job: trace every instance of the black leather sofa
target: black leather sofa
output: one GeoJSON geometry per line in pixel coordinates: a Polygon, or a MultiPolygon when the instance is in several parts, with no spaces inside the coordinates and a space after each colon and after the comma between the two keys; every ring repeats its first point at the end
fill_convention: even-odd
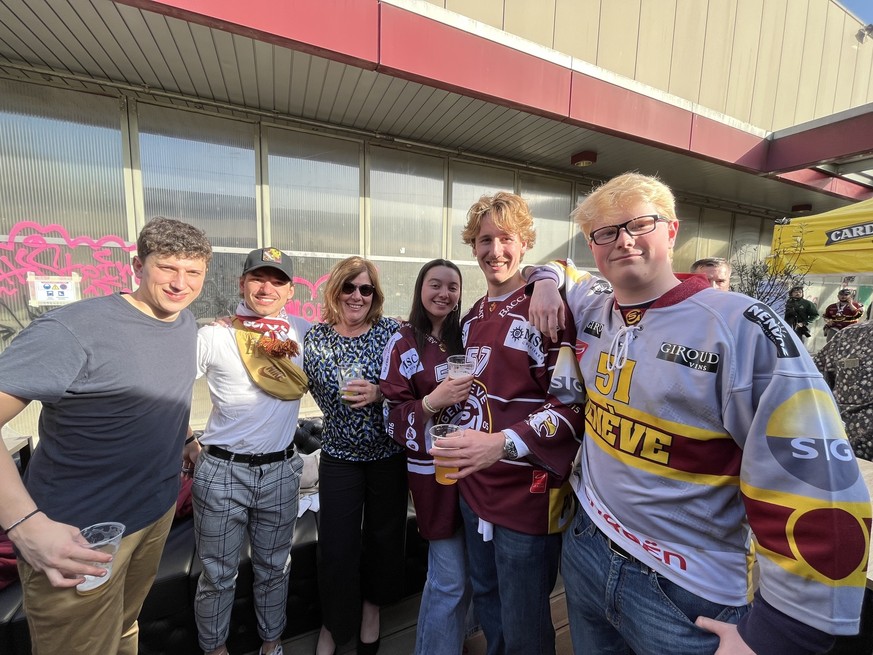
{"type": "MultiPolygon", "coordinates": [[[[194,547],[193,520],[189,517],[175,521],[169,534],[155,582],[143,606],[139,621],[140,630],[139,650],[142,655],[194,655],[199,653],[193,614],[193,599],[201,569],[194,547]]],[[[318,592],[316,553],[318,534],[317,515],[309,510],[298,521],[293,541],[290,585],[287,609],[288,623],[284,639],[317,629],[321,622],[318,592]]],[[[260,645],[252,601],[252,572],[249,550],[245,547],[241,559],[228,643],[229,652],[240,653],[256,651],[260,645]]],[[[0,655],[28,655],[31,651],[29,634],[21,602],[21,586],[16,583],[0,592],[0,655]]],[[[417,594],[424,584],[427,562],[427,542],[418,535],[413,508],[410,503],[407,518],[406,569],[405,595],[417,594]]],[[[294,440],[301,452],[311,452],[320,446],[321,423],[319,419],[301,420],[294,440]]]]}

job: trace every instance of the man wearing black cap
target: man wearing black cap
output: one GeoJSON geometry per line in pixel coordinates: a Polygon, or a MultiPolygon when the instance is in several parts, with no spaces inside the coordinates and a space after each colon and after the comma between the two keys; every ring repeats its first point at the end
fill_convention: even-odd
{"type": "Polygon", "coordinates": [[[838,291],[838,301],[829,305],[822,316],[825,320],[824,332],[828,342],[841,330],[851,325],[857,324],[863,315],[863,306],[853,300],[854,292],[852,289],[845,288],[838,291]]]}
{"type": "Polygon", "coordinates": [[[809,329],[810,324],[819,318],[819,314],[817,309],[811,301],[804,299],[802,286],[796,286],[790,289],[788,301],[787,299],[784,317],[789,326],[797,333],[803,343],[811,336],[809,329]]]}
{"type": "Polygon", "coordinates": [[[282,655],[281,635],[285,627],[291,544],[297,517],[299,482],[303,464],[293,445],[301,398],[307,390],[307,379],[303,371],[302,340],[310,325],[302,318],[288,316],[285,306],[293,295],[293,267],[289,256],[276,248],[260,248],[248,254],[239,283],[241,299],[231,325],[208,325],[198,332],[198,376],[206,375],[213,407],[203,435],[199,440],[203,448],[196,460],[192,492],[197,550],[203,568],[194,602],[200,648],[209,655],[225,654],[239,558],[245,535],[249,535],[255,584],[253,592],[263,655],[282,655]]]}

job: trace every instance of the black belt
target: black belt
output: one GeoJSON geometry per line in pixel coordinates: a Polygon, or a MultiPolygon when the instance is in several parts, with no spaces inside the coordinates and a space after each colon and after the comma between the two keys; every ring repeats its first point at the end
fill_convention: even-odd
{"type": "Polygon", "coordinates": [[[615,554],[631,562],[639,562],[639,560],[630,554],[618,544],[609,538],[610,537],[597,526],[598,531],[606,540],[611,551],[615,554]]]}
{"type": "Polygon", "coordinates": [[[218,446],[212,445],[204,445],[203,450],[208,454],[227,461],[246,464],[250,466],[258,466],[272,463],[288,459],[294,455],[294,444],[288,446],[285,450],[268,453],[256,454],[246,454],[234,453],[218,446]]]}

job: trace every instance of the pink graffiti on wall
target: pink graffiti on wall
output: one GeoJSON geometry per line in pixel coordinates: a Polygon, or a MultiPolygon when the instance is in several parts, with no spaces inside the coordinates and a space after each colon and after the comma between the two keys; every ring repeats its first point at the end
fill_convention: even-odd
{"type": "Polygon", "coordinates": [[[308,288],[309,294],[309,299],[302,299],[295,297],[288,302],[285,307],[289,315],[299,316],[313,323],[317,323],[322,321],[322,315],[323,305],[317,302],[320,287],[328,280],[330,274],[325,274],[314,283],[302,278],[295,276],[293,282],[297,285],[302,285],[308,288]]]}
{"type": "MultiPolygon", "coordinates": [[[[31,272],[38,276],[68,276],[75,272],[81,276],[82,297],[105,295],[121,291],[130,291],[133,287],[133,270],[126,254],[118,258],[121,253],[136,252],[136,244],[127,242],[121,236],[109,235],[96,239],[89,236],[72,237],[64,227],[58,224],[42,225],[32,221],[23,221],[14,225],[5,241],[0,241],[0,297],[18,295],[25,287],[27,276],[31,272]],[[80,264],[74,261],[73,252],[76,248],[87,250],[91,260],[80,264]],[[51,243],[50,239],[64,243],[51,243]]],[[[294,298],[285,306],[288,313],[317,323],[322,320],[322,304],[318,302],[320,289],[330,276],[326,274],[314,282],[296,276],[293,283],[307,287],[309,298],[294,298]]]]}
{"type": "Polygon", "coordinates": [[[72,237],[63,226],[56,224],[42,225],[32,221],[21,221],[13,227],[5,242],[0,242],[0,296],[16,296],[24,287],[28,272],[40,276],[68,276],[75,272],[81,276],[81,290],[83,296],[99,296],[132,289],[133,273],[129,258],[122,254],[136,251],[136,245],[129,243],[119,236],[111,235],[97,239],[87,236],[72,237]],[[72,249],[89,250],[90,261],[79,263],[74,261],[72,249]],[[64,243],[50,243],[48,239],[61,239],[64,243]]]}

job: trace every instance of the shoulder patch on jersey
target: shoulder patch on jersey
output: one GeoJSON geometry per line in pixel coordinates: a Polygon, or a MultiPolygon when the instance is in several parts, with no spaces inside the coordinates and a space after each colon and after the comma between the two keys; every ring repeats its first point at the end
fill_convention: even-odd
{"type": "Polygon", "coordinates": [[[817,488],[833,492],[846,489],[855,483],[859,475],[857,466],[838,411],[830,396],[823,390],[809,389],[794,394],[775,408],[768,420],[766,427],[766,442],[772,455],[790,475],[817,488]]]}
{"type": "Polygon", "coordinates": [[[713,373],[717,372],[719,368],[720,358],[719,353],[699,350],[683,345],[664,342],[660,346],[657,358],[663,360],[679,364],[692,369],[713,373]]]}
{"type": "Polygon", "coordinates": [[[520,319],[514,319],[508,329],[505,336],[503,346],[528,353],[529,357],[535,362],[537,366],[543,366],[545,363],[545,350],[541,333],[537,330],[527,321],[520,319]]]}
{"type": "Polygon", "coordinates": [[[400,354],[400,360],[399,371],[402,376],[407,379],[411,379],[413,375],[423,370],[423,369],[418,352],[414,349],[409,349],[400,354]]]}
{"type": "Polygon", "coordinates": [[[799,352],[797,346],[791,338],[788,327],[782,322],[771,308],[762,303],[755,303],[746,309],[743,315],[747,320],[759,325],[766,337],[777,347],[777,357],[799,357],[799,352]]]}

